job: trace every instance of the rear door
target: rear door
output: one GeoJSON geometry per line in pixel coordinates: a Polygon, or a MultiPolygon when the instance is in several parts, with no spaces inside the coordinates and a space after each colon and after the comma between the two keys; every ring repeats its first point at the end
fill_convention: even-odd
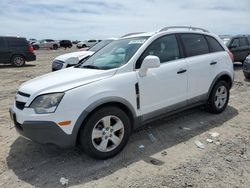
{"type": "Polygon", "coordinates": [[[246,57],[247,56],[248,42],[246,37],[239,37],[232,39],[232,40],[229,46],[230,51],[233,53],[235,61],[243,61],[246,57]]]}
{"type": "Polygon", "coordinates": [[[11,51],[8,46],[6,39],[4,37],[0,37],[0,63],[9,63],[10,61],[11,55],[11,51]]]}
{"type": "Polygon", "coordinates": [[[184,33],[185,34],[180,34],[180,37],[183,44],[184,52],[186,57],[186,61],[188,66],[188,89],[187,93],[188,103],[194,103],[198,102],[204,98],[207,94],[209,88],[211,84],[213,79],[211,76],[211,72],[210,70],[212,66],[211,65],[212,61],[211,57],[209,53],[209,49],[208,45],[204,36],[200,34],[184,33]]]}

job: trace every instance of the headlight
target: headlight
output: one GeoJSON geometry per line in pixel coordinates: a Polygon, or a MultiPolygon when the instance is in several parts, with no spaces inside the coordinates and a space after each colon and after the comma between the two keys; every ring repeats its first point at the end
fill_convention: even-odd
{"type": "Polygon", "coordinates": [[[34,109],[36,113],[41,114],[51,113],[55,112],[55,111],[61,100],[64,95],[64,93],[50,93],[52,94],[47,94],[41,95],[35,98],[29,107],[34,109]]]}

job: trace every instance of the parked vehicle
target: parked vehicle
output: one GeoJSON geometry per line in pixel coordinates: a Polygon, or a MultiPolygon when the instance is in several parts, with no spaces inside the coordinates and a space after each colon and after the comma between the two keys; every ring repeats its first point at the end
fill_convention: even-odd
{"type": "Polygon", "coordinates": [[[76,44],[82,41],[77,40],[74,40],[73,39],[72,44],[76,44]]]}
{"type": "Polygon", "coordinates": [[[243,72],[246,79],[250,79],[250,55],[248,55],[248,56],[245,60],[243,64],[243,72]]]}
{"type": "Polygon", "coordinates": [[[37,42],[37,40],[33,38],[31,38],[28,40],[31,45],[32,45],[32,44],[37,42]]]}
{"type": "Polygon", "coordinates": [[[95,40],[91,39],[93,40],[84,41],[77,43],[77,48],[85,48],[89,47],[90,48],[97,44],[97,43],[101,41],[102,40],[95,40]]]}
{"type": "Polygon", "coordinates": [[[69,40],[62,40],[59,42],[60,46],[60,47],[67,48],[71,48],[73,45],[71,41],[69,40]]]}
{"type": "Polygon", "coordinates": [[[33,43],[32,45],[35,50],[44,49],[50,49],[57,50],[60,46],[59,42],[51,39],[43,39],[45,40],[41,40],[40,42],[33,43]]]}
{"type": "Polygon", "coordinates": [[[55,58],[52,63],[52,71],[56,71],[61,69],[71,67],[76,65],[80,62],[86,59],[102,48],[107,45],[111,42],[115,40],[114,38],[110,38],[102,41],[86,51],[81,51],[69,53],[67,53],[63,55],[61,55],[55,58]]]}
{"type": "Polygon", "coordinates": [[[54,144],[64,147],[74,146],[78,142],[86,153],[92,157],[104,159],[118,154],[125,146],[132,131],[143,124],[148,123],[164,116],[199,105],[205,105],[208,111],[218,114],[224,111],[228,103],[230,89],[232,85],[234,72],[231,54],[221,40],[215,35],[198,28],[188,27],[168,27],[156,32],[133,35],[114,41],[94,54],[83,63],[71,68],[47,74],[22,84],[17,93],[14,105],[10,109],[10,113],[18,132],[25,137],[41,143],[54,144]]]}
{"type": "Polygon", "coordinates": [[[36,56],[33,52],[33,48],[25,38],[17,37],[12,37],[0,36],[0,63],[10,63],[15,66],[17,67],[21,67],[25,65],[25,62],[34,61],[36,60],[36,56]]]}
{"type": "Polygon", "coordinates": [[[243,63],[246,58],[250,53],[250,35],[238,35],[234,36],[227,36],[221,37],[224,42],[232,53],[233,53],[234,57],[234,61],[237,62],[241,62],[243,63]]]}

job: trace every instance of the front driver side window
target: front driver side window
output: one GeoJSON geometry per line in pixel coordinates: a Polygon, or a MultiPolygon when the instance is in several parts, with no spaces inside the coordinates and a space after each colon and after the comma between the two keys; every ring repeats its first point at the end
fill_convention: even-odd
{"type": "Polygon", "coordinates": [[[144,52],[140,58],[138,60],[136,64],[136,69],[140,68],[141,64],[145,57],[149,55],[153,55],[159,57],[161,63],[164,63],[170,61],[175,60],[180,58],[180,54],[178,44],[175,35],[168,35],[157,39],[153,42],[150,45],[144,52]]]}

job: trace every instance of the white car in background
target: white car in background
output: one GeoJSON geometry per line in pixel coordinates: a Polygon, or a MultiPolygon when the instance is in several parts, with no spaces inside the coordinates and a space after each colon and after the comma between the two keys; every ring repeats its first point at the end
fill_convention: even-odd
{"type": "Polygon", "coordinates": [[[32,45],[34,49],[34,50],[45,49],[50,49],[57,50],[60,46],[60,45],[59,41],[57,41],[50,39],[45,39],[43,40],[42,40],[38,42],[33,43],[32,45]]]}
{"type": "Polygon", "coordinates": [[[113,41],[117,39],[114,38],[111,38],[104,40],[94,46],[87,51],[81,51],[69,53],[64,54],[57,57],[53,60],[52,65],[52,71],[55,71],[66,68],[71,67],[81,62],[89,57],[99,50],[113,41]]]}
{"type": "Polygon", "coordinates": [[[85,48],[89,47],[90,48],[97,44],[98,43],[102,41],[100,40],[87,40],[89,41],[84,41],[77,43],[77,48],[81,49],[79,48],[85,48]]]}

